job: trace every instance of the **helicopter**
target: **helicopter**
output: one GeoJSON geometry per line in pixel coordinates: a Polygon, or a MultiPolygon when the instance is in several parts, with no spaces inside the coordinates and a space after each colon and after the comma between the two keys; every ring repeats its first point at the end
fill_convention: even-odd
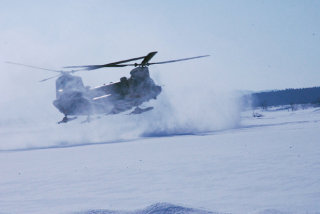
{"type": "Polygon", "coordinates": [[[5,62],[7,63],[60,73],[56,75],[39,81],[42,82],[55,78],[56,78],[56,98],[53,102],[53,104],[64,116],[62,120],[57,123],[66,123],[77,118],[77,116],[87,116],[87,120],[83,122],[90,122],[90,115],[99,115],[103,114],[107,115],[116,114],[134,109],[130,114],[140,114],[152,110],[154,107],[141,108],[140,105],[152,99],[156,99],[162,90],[162,87],[156,84],[150,76],[148,66],[158,64],[163,64],[195,59],[200,58],[207,57],[210,55],[205,55],[179,59],[157,62],[149,62],[158,52],[154,51],[147,54],[147,55],[100,65],[65,66],[64,69],[74,69],[72,70],[55,70],[28,65],[14,62],[5,62]],[[107,84],[92,88],[84,85],[81,77],[72,74],[79,71],[89,71],[103,68],[114,67],[125,67],[127,66],[136,67],[130,71],[130,77],[121,77],[119,82],[107,84]],[[143,60],[139,63],[131,63],[129,62],[143,60]]]}

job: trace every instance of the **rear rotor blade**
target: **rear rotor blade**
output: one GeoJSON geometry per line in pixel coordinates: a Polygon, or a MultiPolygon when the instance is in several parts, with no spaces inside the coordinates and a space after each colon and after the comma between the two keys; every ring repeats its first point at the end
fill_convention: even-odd
{"type": "Polygon", "coordinates": [[[137,60],[142,59],[143,59],[146,57],[144,56],[140,57],[139,57],[126,60],[119,61],[106,64],[100,65],[91,65],[75,66],[66,66],[62,68],[84,68],[86,70],[93,70],[105,67],[124,67],[128,65],[118,65],[120,64],[128,62],[137,60]]]}
{"type": "Polygon", "coordinates": [[[150,52],[143,60],[140,64],[141,67],[142,65],[142,67],[148,64],[148,63],[157,53],[157,51],[153,52],[150,52]]]}
{"type": "MultiPolygon", "coordinates": [[[[198,56],[194,57],[186,58],[181,59],[173,60],[158,62],[150,63],[146,63],[145,66],[147,66],[157,64],[161,64],[170,63],[189,60],[200,58],[205,57],[211,56],[209,55],[204,55],[202,56],[198,56]]],[[[134,63],[136,64],[122,64],[121,67],[124,66],[133,66],[137,67],[138,66],[142,66],[142,64],[134,63]]]]}
{"type": "Polygon", "coordinates": [[[211,55],[201,55],[203,56],[199,56],[187,58],[172,60],[159,62],[149,63],[147,65],[161,64],[170,63],[182,61],[195,59],[200,58],[207,57],[211,55]]]}
{"type": "Polygon", "coordinates": [[[109,65],[94,65],[90,66],[82,67],[83,69],[81,70],[93,70],[105,67],[124,67],[129,65],[123,65],[111,64],[109,65]]]}
{"type": "Polygon", "coordinates": [[[61,73],[61,71],[50,69],[38,67],[30,65],[22,64],[23,63],[18,63],[7,61],[6,62],[6,63],[11,64],[23,66],[37,69],[50,71],[55,72],[61,73]]]}

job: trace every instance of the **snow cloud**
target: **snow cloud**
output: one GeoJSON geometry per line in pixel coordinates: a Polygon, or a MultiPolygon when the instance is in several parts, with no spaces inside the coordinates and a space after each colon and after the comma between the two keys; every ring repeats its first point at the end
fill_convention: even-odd
{"type": "Polygon", "coordinates": [[[143,107],[153,106],[154,110],[138,115],[128,115],[129,112],[116,115],[93,117],[93,121],[89,123],[82,123],[87,117],[81,117],[66,124],[56,124],[63,116],[51,105],[51,101],[48,96],[42,96],[36,93],[37,97],[31,95],[34,89],[30,89],[30,94],[25,93],[25,99],[19,99],[5,103],[14,105],[14,111],[8,111],[6,115],[4,113],[0,121],[0,125],[1,129],[0,134],[1,141],[0,150],[38,149],[87,145],[101,143],[116,143],[134,140],[138,138],[187,134],[199,134],[206,132],[232,128],[236,127],[240,119],[240,103],[235,93],[219,86],[210,76],[203,78],[208,72],[189,73],[182,73],[178,71],[175,73],[167,73],[165,69],[150,67],[151,75],[155,82],[163,87],[163,91],[157,99],[143,104],[143,107]],[[43,108],[48,108],[48,115],[44,116],[47,111],[43,108]],[[27,106],[23,101],[29,100],[27,106]],[[24,111],[28,107],[29,111],[24,111]]]}

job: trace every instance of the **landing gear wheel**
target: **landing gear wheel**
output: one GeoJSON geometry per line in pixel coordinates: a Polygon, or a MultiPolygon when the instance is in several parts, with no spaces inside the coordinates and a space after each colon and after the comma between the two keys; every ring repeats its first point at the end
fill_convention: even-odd
{"type": "Polygon", "coordinates": [[[66,123],[72,120],[77,119],[77,117],[69,118],[68,119],[67,115],[65,115],[62,120],[58,122],[58,124],[65,123],[66,123]]]}
{"type": "Polygon", "coordinates": [[[148,111],[153,110],[153,107],[151,107],[143,108],[143,109],[139,107],[137,107],[129,114],[140,114],[148,111]]]}

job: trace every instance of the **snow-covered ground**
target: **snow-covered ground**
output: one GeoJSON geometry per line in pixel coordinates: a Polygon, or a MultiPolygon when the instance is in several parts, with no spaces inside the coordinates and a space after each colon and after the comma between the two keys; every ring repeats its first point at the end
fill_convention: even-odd
{"type": "MultiPolygon", "coordinates": [[[[252,117],[252,110],[242,113],[240,124],[235,128],[211,132],[195,132],[178,136],[172,132],[165,136],[138,137],[130,124],[124,127],[127,134],[108,140],[83,143],[72,144],[65,142],[51,144],[45,143],[53,137],[55,143],[67,133],[58,130],[70,127],[64,126],[58,128],[48,127],[29,127],[27,133],[23,125],[13,128],[9,125],[0,127],[0,213],[112,213],[106,210],[121,210],[128,211],[141,210],[135,213],[171,213],[175,210],[181,213],[206,213],[202,210],[224,213],[320,213],[320,108],[310,108],[305,110],[291,111],[285,110],[271,111],[258,111],[264,117],[256,118],[252,117]],[[36,144],[20,142],[31,142],[38,139],[36,144]]],[[[78,124],[66,134],[84,137],[81,127],[88,127],[88,124],[78,124]]]]}

